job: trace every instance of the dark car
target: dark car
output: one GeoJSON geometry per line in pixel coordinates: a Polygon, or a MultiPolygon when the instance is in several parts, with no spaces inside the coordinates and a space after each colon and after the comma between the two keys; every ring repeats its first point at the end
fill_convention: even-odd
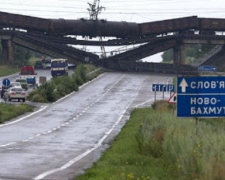
{"type": "Polygon", "coordinates": [[[28,84],[26,79],[20,78],[18,79],[16,79],[15,82],[19,82],[20,83],[22,88],[26,90],[28,90],[28,84]]]}
{"type": "Polygon", "coordinates": [[[1,98],[3,98],[5,91],[10,87],[5,86],[3,86],[0,88],[1,98]]]}
{"type": "Polygon", "coordinates": [[[36,61],[34,67],[36,69],[43,69],[43,65],[41,61],[36,61]]]}

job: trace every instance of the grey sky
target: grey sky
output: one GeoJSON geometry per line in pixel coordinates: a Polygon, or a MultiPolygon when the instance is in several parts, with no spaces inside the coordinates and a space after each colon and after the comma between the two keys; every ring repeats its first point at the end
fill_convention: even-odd
{"type": "MultiPolygon", "coordinates": [[[[197,15],[201,17],[208,17],[225,18],[225,5],[224,1],[220,0],[116,0],[101,0],[100,5],[106,8],[98,18],[103,19],[121,21],[147,22],[151,21],[182,17],[188,16],[197,15]]],[[[93,0],[8,0],[6,1],[0,0],[0,10],[6,12],[18,13],[27,15],[36,16],[47,18],[54,18],[77,19],[83,17],[88,18],[88,10],[87,12],[88,4],[86,3],[93,3],[93,0]]]]}

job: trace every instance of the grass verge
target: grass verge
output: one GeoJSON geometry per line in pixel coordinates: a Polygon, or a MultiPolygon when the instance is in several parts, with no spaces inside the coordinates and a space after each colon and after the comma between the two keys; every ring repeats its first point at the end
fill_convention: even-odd
{"type": "Polygon", "coordinates": [[[18,67],[5,65],[0,65],[0,77],[1,77],[13,74],[19,72],[20,69],[18,67]]]}
{"type": "Polygon", "coordinates": [[[216,121],[202,119],[196,128],[195,120],[190,118],[189,119],[177,118],[174,114],[174,108],[166,102],[160,101],[153,104],[153,108],[137,109],[132,112],[129,120],[124,127],[109,149],[103,153],[98,162],[94,163],[93,167],[89,169],[82,175],[75,177],[75,180],[127,180],[131,179],[140,180],[144,179],[157,180],[159,179],[166,180],[174,179],[179,180],[225,180],[225,145],[224,138],[225,134],[223,121],[218,119],[213,119],[216,121]]]}
{"type": "Polygon", "coordinates": [[[141,153],[139,147],[138,141],[136,140],[137,134],[140,130],[143,120],[148,116],[150,112],[149,107],[144,109],[135,110],[131,113],[131,117],[115,140],[110,148],[104,152],[100,159],[89,169],[82,175],[76,177],[73,179],[80,180],[127,180],[131,179],[140,180],[152,180],[156,179],[167,180],[172,180],[177,179],[176,174],[172,173],[170,169],[166,168],[163,159],[156,158],[151,155],[146,155],[141,153]]]}
{"type": "Polygon", "coordinates": [[[11,120],[11,119],[23,114],[27,112],[31,112],[35,109],[33,108],[35,107],[24,104],[15,105],[9,104],[0,103],[0,124],[5,122],[6,121],[11,120]]]}

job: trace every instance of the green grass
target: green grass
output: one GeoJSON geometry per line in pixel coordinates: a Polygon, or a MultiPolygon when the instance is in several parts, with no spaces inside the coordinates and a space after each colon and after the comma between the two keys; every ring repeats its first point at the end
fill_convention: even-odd
{"type": "Polygon", "coordinates": [[[0,77],[6,76],[9,75],[16,73],[19,73],[20,69],[18,67],[5,65],[0,65],[0,77]]]}
{"type": "Polygon", "coordinates": [[[159,101],[152,105],[154,109],[148,108],[134,110],[131,114],[130,120],[126,123],[124,127],[109,149],[105,151],[98,161],[82,175],[75,177],[76,180],[126,180],[133,179],[137,180],[146,179],[154,180],[158,179],[167,180],[173,179],[180,180],[225,180],[225,142],[224,140],[225,134],[224,130],[225,126],[223,119],[201,119],[196,128],[195,119],[180,119],[175,116],[173,110],[167,102],[159,101]]]}
{"type": "Polygon", "coordinates": [[[150,108],[135,110],[131,113],[131,117],[124,127],[121,132],[115,140],[112,145],[101,157],[98,162],[94,163],[93,167],[87,170],[84,175],[78,176],[74,179],[79,180],[126,180],[130,179],[141,180],[152,180],[156,179],[167,180],[173,180],[178,178],[175,173],[172,173],[168,167],[167,169],[163,160],[163,159],[156,158],[150,155],[146,155],[141,153],[138,146],[138,141],[136,141],[137,135],[139,131],[143,119],[150,113],[150,108]]]}
{"type": "Polygon", "coordinates": [[[34,108],[35,107],[24,104],[16,105],[0,103],[0,123],[3,123],[14,118],[27,112],[32,112],[34,108]]]}

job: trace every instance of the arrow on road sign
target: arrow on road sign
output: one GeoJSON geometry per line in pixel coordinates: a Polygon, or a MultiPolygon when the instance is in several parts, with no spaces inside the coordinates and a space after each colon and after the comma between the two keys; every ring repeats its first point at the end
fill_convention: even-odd
{"type": "Polygon", "coordinates": [[[185,79],[183,78],[179,86],[180,88],[181,86],[181,92],[186,92],[186,87],[187,89],[188,85],[185,79]]]}
{"type": "Polygon", "coordinates": [[[10,84],[10,80],[7,78],[5,78],[2,83],[3,83],[4,86],[8,87],[10,84]]]}

